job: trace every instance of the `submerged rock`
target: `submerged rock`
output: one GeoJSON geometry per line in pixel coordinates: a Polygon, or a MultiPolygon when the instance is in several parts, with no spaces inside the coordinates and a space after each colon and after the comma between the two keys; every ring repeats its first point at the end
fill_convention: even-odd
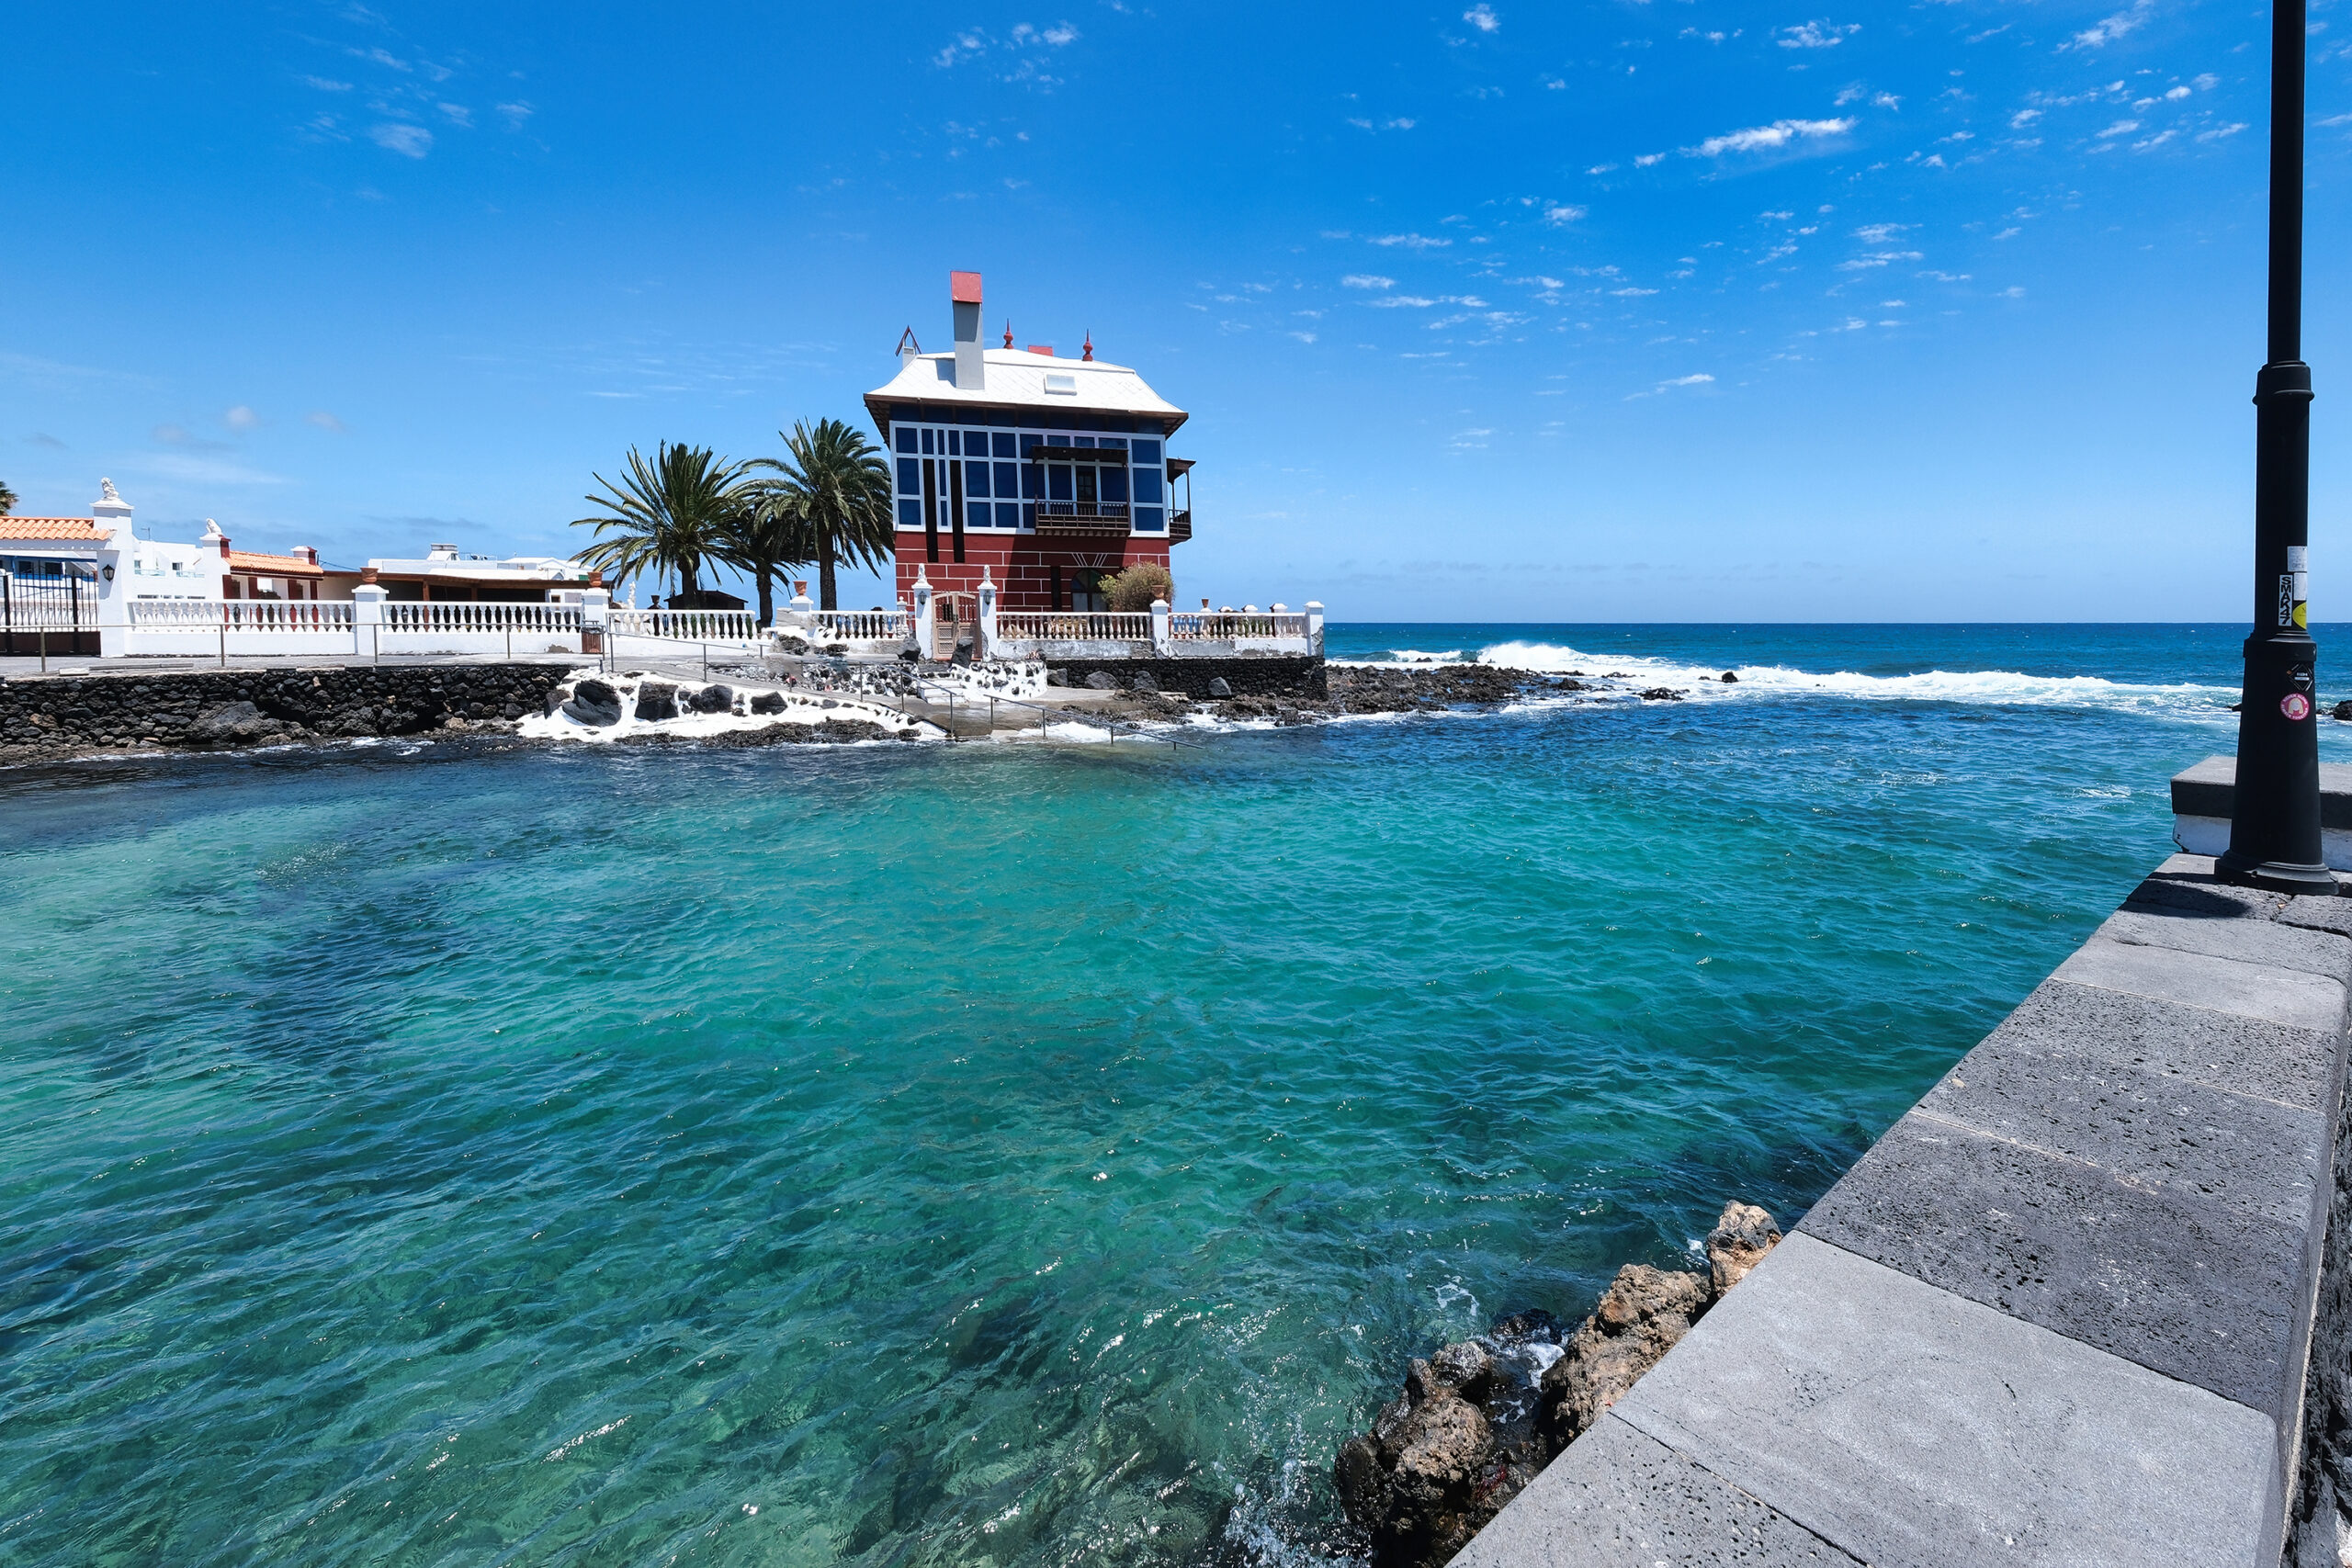
{"type": "Polygon", "coordinates": [[[1655,687],[1641,691],[1638,694],[1640,699],[1645,702],[1661,701],[1684,701],[1684,694],[1677,690],[1664,687],[1655,687]]]}
{"type": "Polygon", "coordinates": [[[1735,671],[1724,671],[1720,677],[1720,682],[1724,683],[1737,683],[1738,678],[1735,671]]]}

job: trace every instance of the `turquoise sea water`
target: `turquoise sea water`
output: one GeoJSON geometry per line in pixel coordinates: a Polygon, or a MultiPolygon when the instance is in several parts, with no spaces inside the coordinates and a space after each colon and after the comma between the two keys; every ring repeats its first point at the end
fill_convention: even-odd
{"type": "Polygon", "coordinates": [[[1229,1563],[1338,1560],[1350,1551],[1325,1476],[1334,1445],[1395,1387],[1406,1357],[1521,1305],[1582,1313],[1622,1261],[1677,1262],[1731,1196],[1795,1214],[2168,852],[2167,774],[2233,742],[2234,627],[1337,627],[1335,656],[1470,655],[1677,681],[1700,667],[1747,672],[1683,704],[1588,705],[1194,735],[1195,747],[888,746],[745,752],[374,746],[0,773],[6,1042],[0,1069],[0,1562],[33,1563],[1229,1563]]]}

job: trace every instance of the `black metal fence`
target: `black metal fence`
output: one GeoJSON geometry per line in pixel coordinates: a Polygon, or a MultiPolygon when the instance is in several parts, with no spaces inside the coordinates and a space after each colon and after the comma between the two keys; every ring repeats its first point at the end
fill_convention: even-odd
{"type": "Polygon", "coordinates": [[[99,653],[97,584],[76,576],[25,577],[0,572],[0,655],[96,655],[99,653]]]}

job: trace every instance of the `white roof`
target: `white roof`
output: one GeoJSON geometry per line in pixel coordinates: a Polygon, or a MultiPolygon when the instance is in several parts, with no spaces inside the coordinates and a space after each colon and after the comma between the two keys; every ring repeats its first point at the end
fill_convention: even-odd
{"type": "Polygon", "coordinates": [[[425,558],[370,558],[366,566],[379,572],[389,571],[406,576],[447,576],[475,578],[495,574],[509,574],[540,580],[565,581],[586,575],[586,570],[573,560],[544,557],[517,557],[496,559],[482,555],[459,555],[450,547],[438,547],[425,558]]]}
{"type": "Polygon", "coordinates": [[[1064,409],[1157,415],[1181,423],[1188,415],[1159,396],[1133,368],[1103,362],[1042,355],[1025,350],[984,349],[986,388],[967,390],[955,385],[953,353],[910,356],[891,380],[867,395],[869,404],[899,401],[1064,409]]]}

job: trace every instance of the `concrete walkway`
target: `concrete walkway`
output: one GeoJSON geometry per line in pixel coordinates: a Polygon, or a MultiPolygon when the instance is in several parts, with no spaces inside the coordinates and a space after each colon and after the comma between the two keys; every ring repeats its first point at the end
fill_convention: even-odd
{"type": "Polygon", "coordinates": [[[1870,1150],[1768,1259],[1455,1559],[1456,1568],[1712,1563],[2269,1565],[2278,1563],[2297,1458],[2308,1340],[2328,1211],[2352,960],[2352,899],[2288,898],[2220,885],[2207,858],[2171,858],[2087,942],[1870,1150]]]}

